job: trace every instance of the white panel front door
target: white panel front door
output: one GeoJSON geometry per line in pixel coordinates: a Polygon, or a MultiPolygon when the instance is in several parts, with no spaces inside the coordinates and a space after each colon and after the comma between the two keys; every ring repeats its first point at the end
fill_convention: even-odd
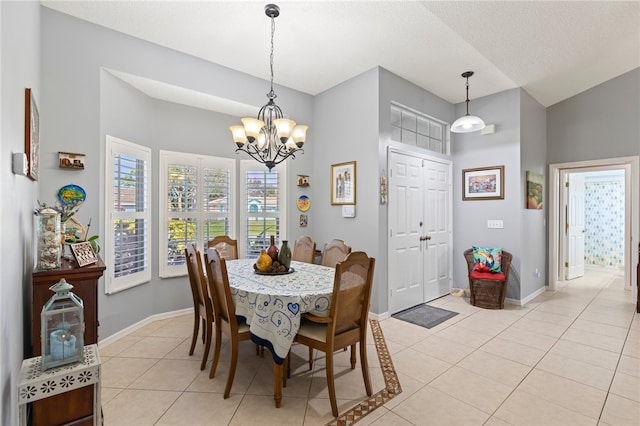
{"type": "Polygon", "coordinates": [[[389,241],[389,260],[388,264],[390,297],[389,310],[393,313],[436,298],[449,293],[451,282],[451,240],[450,207],[451,203],[450,164],[437,162],[391,151],[389,155],[389,203],[388,207],[389,241]]]}
{"type": "Polygon", "coordinates": [[[567,246],[568,252],[566,257],[568,262],[566,269],[566,279],[568,280],[584,276],[584,253],[585,211],[584,207],[585,199],[584,175],[580,173],[569,173],[568,177],[567,198],[568,202],[567,206],[566,229],[567,246]]]}

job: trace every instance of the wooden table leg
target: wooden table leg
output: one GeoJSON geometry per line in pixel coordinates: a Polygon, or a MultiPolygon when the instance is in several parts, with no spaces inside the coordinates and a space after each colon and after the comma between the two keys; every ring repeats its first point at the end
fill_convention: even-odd
{"type": "Polygon", "coordinates": [[[278,364],[274,361],[274,396],[275,404],[276,408],[280,408],[281,404],[282,396],[282,385],[281,381],[282,377],[282,365],[278,364]]]}

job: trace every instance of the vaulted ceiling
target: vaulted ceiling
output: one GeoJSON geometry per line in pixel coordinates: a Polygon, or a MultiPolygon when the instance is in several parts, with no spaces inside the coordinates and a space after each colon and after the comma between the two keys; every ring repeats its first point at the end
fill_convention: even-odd
{"type": "MultiPolygon", "coordinates": [[[[640,66],[640,1],[403,1],[277,1],[281,14],[276,20],[274,62],[275,83],[314,95],[379,65],[452,103],[463,102],[465,97],[463,71],[476,71],[470,82],[470,99],[521,86],[543,106],[549,106],[640,66]]],[[[45,6],[112,29],[265,79],[269,80],[270,20],[264,14],[265,1],[69,1],[55,0],[40,2],[45,6]]]]}

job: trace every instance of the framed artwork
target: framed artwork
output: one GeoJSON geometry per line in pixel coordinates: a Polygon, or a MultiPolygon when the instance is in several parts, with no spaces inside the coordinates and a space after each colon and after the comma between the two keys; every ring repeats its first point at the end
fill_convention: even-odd
{"type": "Polygon", "coordinates": [[[64,152],[59,152],[59,168],[71,169],[78,170],[83,170],[85,166],[85,154],[72,153],[64,152]]]}
{"type": "Polygon", "coordinates": [[[309,210],[310,206],[310,198],[306,195],[302,195],[298,198],[297,203],[297,207],[299,211],[305,212],[309,210]]]}
{"type": "Polygon", "coordinates": [[[331,165],[331,171],[330,175],[331,179],[331,205],[356,205],[356,161],[351,162],[348,162],[331,165]]]}
{"type": "Polygon", "coordinates": [[[30,88],[25,88],[25,152],[28,162],[27,176],[34,181],[38,181],[39,161],[39,115],[36,103],[30,88]]]}
{"type": "Polygon", "coordinates": [[[308,187],[310,184],[308,175],[297,175],[297,186],[302,187],[308,187]]]}
{"type": "Polygon", "coordinates": [[[98,258],[89,242],[80,242],[82,243],[71,244],[70,246],[73,254],[79,266],[81,267],[95,263],[98,261],[98,258]]]}
{"type": "Polygon", "coordinates": [[[528,171],[526,173],[526,209],[536,209],[543,210],[544,177],[542,174],[541,174],[528,171]]]}
{"type": "Polygon", "coordinates": [[[463,200],[467,201],[472,200],[493,200],[504,199],[504,166],[493,166],[491,167],[468,169],[462,170],[463,200]]]}
{"type": "Polygon", "coordinates": [[[299,226],[302,227],[307,227],[308,225],[308,215],[304,214],[301,214],[299,217],[299,226]]]}
{"type": "Polygon", "coordinates": [[[74,217],[71,217],[64,222],[64,234],[65,242],[73,243],[85,240],[85,229],[81,223],[74,217]]]}

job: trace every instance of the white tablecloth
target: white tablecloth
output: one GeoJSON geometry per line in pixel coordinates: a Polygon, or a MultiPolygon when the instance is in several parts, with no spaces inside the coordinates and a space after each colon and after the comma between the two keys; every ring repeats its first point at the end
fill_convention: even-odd
{"type": "Polygon", "coordinates": [[[252,335],[252,341],[266,346],[271,350],[275,362],[281,364],[286,357],[299,327],[302,313],[308,312],[318,316],[328,316],[333,288],[335,269],[314,264],[292,261],[291,266],[295,271],[289,274],[272,276],[255,274],[253,267],[256,259],[239,259],[226,262],[230,285],[237,315],[245,318],[252,335]]]}

